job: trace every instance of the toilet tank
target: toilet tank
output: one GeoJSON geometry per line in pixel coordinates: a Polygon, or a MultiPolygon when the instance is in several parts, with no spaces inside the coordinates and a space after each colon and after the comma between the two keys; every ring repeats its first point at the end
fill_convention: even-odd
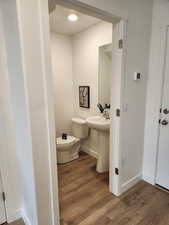
{"type": "Polygon", "coordinates": [[[88,135],[89,130],[87,124],[85,120],[80,118],[72,118],[72,132],[74,137],[82,139],[86,138],[88,135]]]}

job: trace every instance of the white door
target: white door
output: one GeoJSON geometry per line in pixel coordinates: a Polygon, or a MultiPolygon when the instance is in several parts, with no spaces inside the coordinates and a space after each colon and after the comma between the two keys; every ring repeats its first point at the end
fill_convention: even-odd
{"type": "Polygon", "coordinates": [[[157,169],[156,184],[157,184],[169,190],[169,28],[168,26],[165,30],[164,35],[164,47],[163,45],[165,58],[163,65],[164,80],[163,87],[162,101],[161,110],[160,126],[159,143],[159,147],[157,165],[157,169]]]}
{"type": "Polygon", "coordinates": [[[124,67],[125,45],[126,40],[125,35],[126,37],[126,25],[125,21],[121,21],[117,24],[113,26],[113,43],[112,62],[113,72],[112,81],[113,87],[111,91],[111,117],[112,119],[110,133],[110,191],[114,194],[118,196],[121,194],[121,173],[118,171],[121,171],[121,120],[123,112],[122,108],[122,99],[124,87],[124,75],[123,77],[124,67]]]}
{"type": "Polygon", "coordinates": [[[1,174],[0,177],[0,224],[4,223],[5,221],[6,223],[6,219],[5,206],[3,198],[3,190],[2,185],[1,174]]]}

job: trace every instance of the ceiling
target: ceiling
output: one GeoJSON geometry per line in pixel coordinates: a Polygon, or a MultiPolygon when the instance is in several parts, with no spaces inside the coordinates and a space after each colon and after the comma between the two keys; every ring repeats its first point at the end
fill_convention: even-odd
{"type": "Polygon", "coordinates": [[[93,25],[97,24],[97,23],[101,22],[101,20],[94,17],[88,16],[84,14],[77,12],[73,11],[75,10],[68,9],[58,5],[56,5],[56,7],[50,14],[50,29],[52,32],[61,33],[59,34],[73,35],[82,31],[93,25]],[[67,18],[68,15],[72,13],[76,13],[77,14],[79,18],[78,21],[74,22],[69,21],[67,18]]]}

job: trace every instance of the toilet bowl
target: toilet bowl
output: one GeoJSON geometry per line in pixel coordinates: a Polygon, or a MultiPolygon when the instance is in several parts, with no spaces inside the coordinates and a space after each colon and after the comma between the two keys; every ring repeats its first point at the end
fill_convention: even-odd
{"type": "Polygon", "coordinates": [[[79,154],[78,154],[80,146],[80,139],[76,138],[72,136],[67,136],[67,140],[63,140],[62,137],[57,138],[57,157],[58,163],[66,163],[76,159],[79,157],[79,154]]]}
{"type": "Polygon", "coordinates": [[[57,161],[59,164],[63,164],[74,160],[78,158],[79,158],[79,152],[81,144],[81,139],[83,139],[87,137],[88,135],[88,127],[85,120],[84,120],[80,118],[72,118],[72,132],[73,136],[70,136],[68,135],[66,140],[61,137],[57,138],[56,144],[57,146],[57,161]]]}

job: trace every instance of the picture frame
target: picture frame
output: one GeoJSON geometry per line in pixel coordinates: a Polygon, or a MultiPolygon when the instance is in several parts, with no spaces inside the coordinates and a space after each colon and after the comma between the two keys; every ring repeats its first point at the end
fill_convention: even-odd
{"type": "Polygon", "coordinates": [[[90,86],[79,86],[79,106],[83,108],[90,108],[90,86]]]}

